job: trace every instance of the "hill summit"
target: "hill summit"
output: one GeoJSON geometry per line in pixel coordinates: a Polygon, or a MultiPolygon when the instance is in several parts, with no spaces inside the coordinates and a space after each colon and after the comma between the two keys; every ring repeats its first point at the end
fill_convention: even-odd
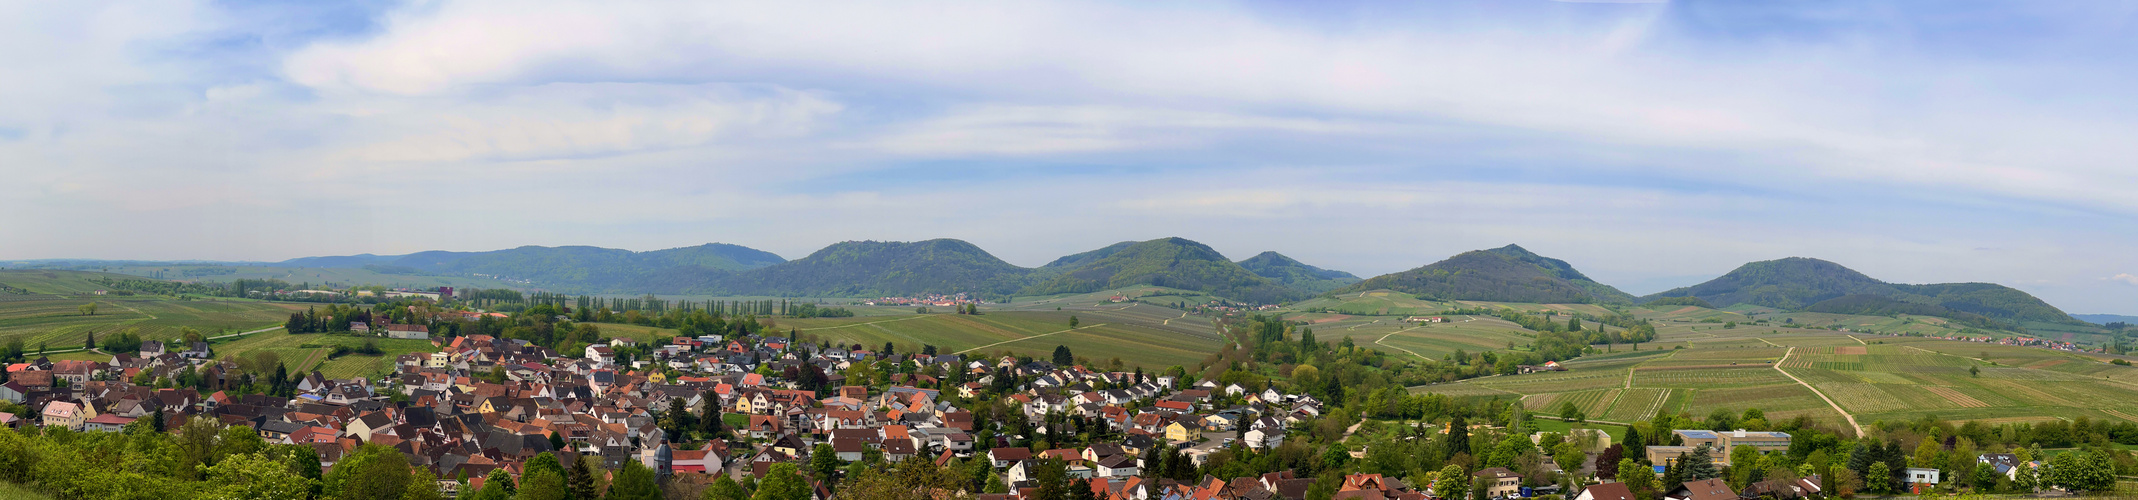
{"type": "Polygon", "coordinates": [[[1323,269],[1303,263],[1273,251],[1267,251],[1239,262],[1240,266],[1257,275],[1274,281],[1280,284],[1308,294],[1317,294],[1330,291],[1362,280],[1349,272],[1323,269]]]}
{"type": "Polygon", "coordinates": [[[695,291],[735,295],[816,296],[851,296],[971,293],[1005,295],[1018,290],[1030,270],[1007,263],[971,243],[955,239],[936,239],[916,242],[849,241],[831,245],[803,258],[736,274],[695,291]]]}
{"type": "Polygon", "coordinates": [[[2082,322],[2024,291],[1989,283],[1965,283],[1910,285],[1884,282],[1833,262],[1810,258],[1794,257],[1749,263],[1708,282],[1641,297],[1642,303],[1670,297],[1695,297],[1721,307],[1746,304],[1786,309],[1851,314],[1918,314],[1981,323],[1984,319],[2008,322],[2033,321],[2073,324],[2082,322]]]}
{"type": "Polygon", "coordinates": [[[1632,296],[1609,286],[1591,280],[1564,261],[1535,254],[1517,245],[1512,244],[1499,248],[1465,252],[1436,263],[1405,271],[1379,276],[1336,290],[1341,293],[1384,289],[1407,293],[1434,300],[1465,300],[1544,303],[1622,303],[1631,301],[1632,296]]]}
{"type": "Polygon", "coordinates": [[[1306,295],[1241,267],[1207,245],[1182,238],[1173,237],[1112,246],[1059,259],[1049,271],[1051,276],[1026,288],[1022,294],[1039,295],[1066,293],[1083,293],[1135,285],[1152,285],[1198,291],[1236,300],[1261,303],[1275,303],[1298,299],[1306,295]]]}

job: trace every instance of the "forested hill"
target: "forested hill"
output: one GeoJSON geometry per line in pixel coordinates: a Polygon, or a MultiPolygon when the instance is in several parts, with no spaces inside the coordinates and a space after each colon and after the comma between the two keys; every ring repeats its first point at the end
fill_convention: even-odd
{"type": "Polygon", "coordinates": [[[1044,273],[1054,273],[1065,272],[1079,268],[1114,254],[1137,243],[1133,241],[1124,241],[1097,249],[1061,257],[1035,270],[1044,273]]]}
{"type": "Polygon", "coordinates": [[[486,275],[511,280],[525,280],[545,289],[579,292],[612,292],[619,293],[670,292],[676,284],[665,285],[671,288],[646,289],[647,283],[670,281],[677,276],[713,276],[763,267],[783,262],[782,258],[771,253],[736,245],[713,243],[704,245],[643,252],[587,246],[542,247],[532,246],[485,252],[430,251],[398,256],[361,255],[338,257],[312,257],[288,260],[276,265],[292,267],[362,268],[389,274],[486,275]]]}
{"type": "Polygon", "coordinates": [[[1323,269],[1305,264],[1273,251],[1268,251],[1239,262],[1240,266],[1257,275],[1307,294],[1318,294],[1360,281],[1358,277],[1347,272],[1323,269]]]}
{"type": "Polygon", "coordinates": [[[937,239],[917,242],[850,241],[832,245],[801,259],[734,274],[686,291],[690,293],[728,295],[819,296],[887,296],[944,293],[973,293],[989,296],[1009,295],[1021,288],[1031,270],[1009,264],[968,242],[954,239],[937,239]]]}
{"type": "Polygon", "coordinates": [[[1632,303],[1636,297],[1613,287],[1596,281],[1583,274],[1563,260],[1541,256],[1515,244],[1510,244],[1503,247],[1487,250],[1489,252],[1505,255],[1539,267],[1552,276],[1565,280],[1587,291],[1600,302],[1611,303],[1632,303]]]}
{"type": "MultiPolygon", "coordinates": [[[[1253,273],[1204,244],[1180,238],[1163,238],[1122,246],[1116,245],[1085,254],[1104,253],[1104,256],[1070,268],[1059,269],[1039,282],[1024,289],[1023,294],[1038,295],[1062,293],[1081,293],[1135,285],[1152,285],[1198,291],[1235,300],[1259,303],[1277,303],[1304,298],[1306,294],[1253,273]]],[[[1085,259],[1064,258],[1071,261],[1085,259]]]]}
{"type": "Polygon", "coordinates": [[[1631,296],[1611,287],[1590,280],[1563,261],[1539,256],[1517,246],[1510,245],[1502,248],[1466,252],[1433,264],[1401,272],[1379,276],[1339,289],[1334,293],[1346,293],[1385,289],[1408,293],[1432,300],[1465,300],[1544,303],[1627,302],[1631,296]]]}
{"type": "Polygon", "coordinates": [[[1976,316],[2005,322],[2034,321],[2073,324],[2082,322],[2025,292],[2000,285],[1985,283],[1963,283],[1916,285],[1887,283],[1835,263],[1811,258],[1792,257],[1777,260],[1748,263],[1725,275],[1701,284],[1667,291],[1640,298],[1644,302],[1669,297],[1696,297],[1720,307],[1747,304],[1794,310],[1810,310],[1815,305],[1824,312],[1840,312],[1932,315],[1970,321],[1976,316]],[[1905,303],[1901,304],[1871,300],[1866,297],[1877,297],[1905,303]]]}

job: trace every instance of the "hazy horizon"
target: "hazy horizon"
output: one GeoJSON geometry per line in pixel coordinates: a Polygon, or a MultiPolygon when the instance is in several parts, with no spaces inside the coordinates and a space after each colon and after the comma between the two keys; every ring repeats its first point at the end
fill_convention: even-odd
{"type": "Polygon", "coordinates": [[[2019,288],[2072,313],[2138,313],[2138,172],[2130,166],[2137,5],[2108,2],[1994,4],[1900,3],[1273,2],[1105,3],[812,2],[655,4],[486,1],[242,3],[184,1],[25,3],[7,8],[17,28],[0,34],[0,57],[19,77],[0,80],[0,175],[0,260],[55,259],[279,261],[297,257],[579,245],[646,251],[722,241],[797,258],[837,241],[963,238],[1020,267],[1122,241],[1177,236],[1207,243],[1236,261],[1266,250],[1365,277],[1417,267],[1465,251],[1517,243],[1636,295],[1696,283],[1750,262],[1796,256],[1827,259],[1891,283],[1992,282],[2019,288]]]}

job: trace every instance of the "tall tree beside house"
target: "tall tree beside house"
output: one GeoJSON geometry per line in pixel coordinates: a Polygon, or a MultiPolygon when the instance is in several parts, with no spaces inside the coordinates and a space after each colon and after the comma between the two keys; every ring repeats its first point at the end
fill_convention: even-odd
{"type": "Polygon", "coordinates": [[[708,390],[702,394],[701,412],[698,418],[698,430],[709,439],[718,440],[726,438],[725,426],[719,403],[720,399],[714,391],[708,390]]]}
{"type": "Polygon", "coordinates": [[[1721,477],[1712,460],[1712,451],[1708,444],[1702,444],[1694,449],[1692,453],[1684,462],[1684,481],[1696,481],[1721,477]]]}
{"type": "Polygon", "coordinates": [[[1446,459],[1452,459],[1458,455],[1471,453],[1466,419],[1460,415],[1455,415],[1450,419],[1446,445],[1447,455],[1446,459]]]}
{"type": "Polygon", "coordinates": [[[336,463],[332,471],[323,477],[324,493],[333,499],[342,500],[399,499],[405,492],[410,479],[407,457],[397,449],[375,444],[365,444],[336,463]]]}
{"type": "Polygon", "coordinates": [[[1656,483],[1656,477],[1651,473],[1646,473],[1639,463],[1630,458],[1624,458],[1619,461],[1616,467],[1620,482],[1624,483],[1636,499],[1650,499],[1657,498],[1660,488],[1656,483]]]}
{"type": "Polygon", "coordinates": [[[681,442],[687,432],[695,427],[686,403],[681,398],[672,398],[661,420],[661,428],[666,431],[671,441],[681,442]]]}
{"type": "Polygon", "coordinates": [[[571,497],[576,500],[593,500],[599,497],[599,486],[588,462],[596,457],[582,456],[574,461],[567,478],[567,485],[571,493],[571,497]]]}
{"type": "Polygon", "coordinates": [[[1035,492],[1036,500],[1070,500],[1069,493],[1072,484],[1066,469],[1066,464],[1059,459],[1050,456],[1037,461],[1033,466],[1034,481],[1037,483],[1035,492]]]}
{"type": "Polygon", "coordinates": [[[797,466],[791,463],[777,463],[772,465],[766,477],[759,484],[750,500],[809,500],[813,494],[807,480],[802,477],[797,466]]]}
{"type": "Polygon", "coordinates": [[[513,500],[569,500],[570,491],[563,476],[558,469],[535,469],[531,468],[522,474],[519,490],[513,500]]]}
{"type": "Polygon", "coordinates": [[[708,487],[703,496],[704,500],[749,500],[749,492],[740,484],[727,474],[720,474],[718,479],[708,487]]]}
{"type": "Polygon", "coordinates": [[[809,464],[813,477],[819,481],[830,481],[834,480],[841,464],[832,445],[827,442],[815,444],[809,456],[809,464]]]}
{"type": "Polygon", "coordinates": [[[1052,354],[1052,362],[1058,366],[1068,366],[1074,364],[1074,357],[1070,349],[1062,345],[1057,345],[1052,354]]]}
{"type": "Polygon", "coordinates": [[[1620,461],[1626,457],[1626,448],[1622,445],[1613,445],[1600,452],[1596,461],[1596,474],[1598,478],[1608,480],[1615,480],[1620,461]]]}
{"type": "Polygon", "coordinates": [[[1625,435],[1620,444],[1623,448],[1622,452],[1624,456],[1637,457],[1645,457],[1646,440],[1635,427],[1626,427],[1625,435]]]}

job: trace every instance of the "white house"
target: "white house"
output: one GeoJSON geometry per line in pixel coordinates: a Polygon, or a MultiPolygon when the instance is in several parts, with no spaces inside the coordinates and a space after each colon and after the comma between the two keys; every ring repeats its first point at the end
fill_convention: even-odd
{"type": "Polygon", "coordinates": [[[1285,437],[1284,427],[1279,426],[1252,429],[1243,435],[1245,446],[1260,450],[1273,449],[1282,445],[1285,437]]]}
{"type": "Polygon", "coordinates": [[[616,358],[614,350],[607,346],[595,345],[589,345],[585,351],[585,358],[602,363],[611,363],[615,362],[616,358]]]}
{"type": "Polygon", "coordinates": [[[424,340],[429,338],[429,333],[427,327],[423,325],[415,325],[395,324],[387,326],[387,336],[391,338],[400,339],[413,339],[424,340]]]}

